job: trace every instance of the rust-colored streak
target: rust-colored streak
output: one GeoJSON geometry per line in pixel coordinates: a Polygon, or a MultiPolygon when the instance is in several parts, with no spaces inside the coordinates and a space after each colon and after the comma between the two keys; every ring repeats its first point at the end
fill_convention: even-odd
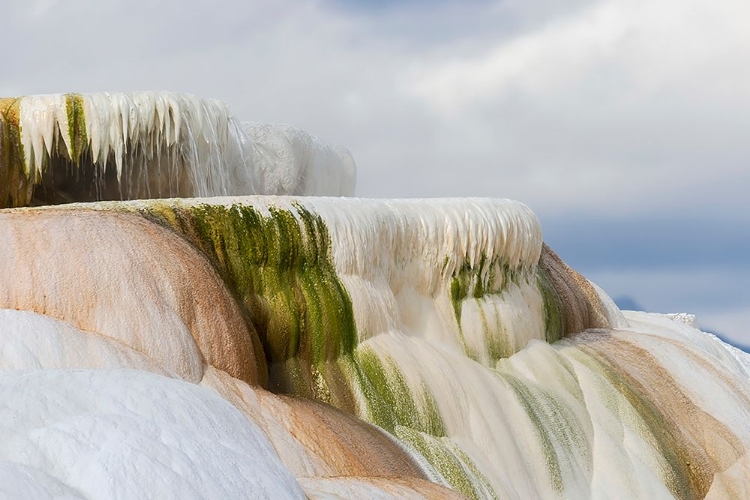
{"type": "Polygon", "coordinates": [[[563,324],[563,337],[591,328],[605,328],[610,326],[603,312],[600,300],[596,291],[591,285],[588,280],[565,264],[556,253],[543,243],[539,265],[540,271],[545,273],[559,300],[559,305],[563,312],[562,316],[563,324]]]}
{"type": "Polygon", "coordinates": [[[201,360],[190,354],[197,348],[204,361],[248,383],[266,383],[267,376],[263,353],[258,351],[259,344],[254,330],[245,323],[240,309],[215,270],[198,251],[176,234],[135,214],[106,211],[46,209],[24,209],[0,212],[0,240],[3,246],[0,256],[0,308],[22,309],[47,315],[67,322],[82,330],[96,332],[124,343],[184,377],[200,379],[201,360]]]}
{"type": "Polygon", "coordinates": [[[277,398],[288,408],[290,423],[289,432],[309,450],[326,461],[340,476],[365,476],[427,478],[411,456],[406,452],[381,430],[371,425],[328,405],[304,398],[284,396],[276,396],[266,393],[265,397],[277,398]]]}
{"type": "Polygon", "coordinates": [[[715,474],[728,468],[745,453],[744,446],[731,430],[692,401],[672,375],[647,351],[605,330],[593,330],[574,336],[573,340],[583,352],[587,353],[602,364],[604,374],[640,414],[654,438],[654,443],[666,459],[671,470],[665,472],[667,485],[677,498],[703,498],[709,490],[715,474]]]}

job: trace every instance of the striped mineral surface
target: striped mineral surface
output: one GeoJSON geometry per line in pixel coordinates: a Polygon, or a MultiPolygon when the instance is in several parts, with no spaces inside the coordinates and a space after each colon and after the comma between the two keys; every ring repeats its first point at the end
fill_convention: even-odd
{"type": "Polygon", "coordinates": [[[350,153],[291,126],[239,122],[221,102],[166,92],[63,94],[0,99],[0,444],[0,496],[14,498],[469,498],[482,499],[577,498],[750,498],[750,358],[697,328],[694,316],[621,312],[601,289],[570,268],[543,243],[538,218],[522,203],[497,199],[382,200],[306,197],[354,194],[355,166],[350,153]]]}
{"type": "MultiPolygon", "coordinates": [[[[265,441],[251,445],[273,451],[294,479],[284,491],[288,494],[370,496],[376,493],[429,498],[454,493],[470,498],[611,498],[614,491],[624,498],[727,498],[747,492],[750,400],[747,359],[711,336],[665,316],[620,312],[601,290],[564,264],[544,243],[536,216],[522,203],[492,199],[384,200],[253,196],[249,197],[103,202],[0,211],[1,268],[0,308],[25,310],[5,312],[2,368],[71,369],[147,370],[154,377],[177,379],[223,397],[265,441]]],[[[54,476],[61,484],[86,490],[68,477],[54,476]]],[[[41,461],[23,465],[49,474],[41,461]]],[[[44,378],[41,384],[78,384],[44,378]]],[[[15,454],[5,460],[22,463],[15,454]]]]}

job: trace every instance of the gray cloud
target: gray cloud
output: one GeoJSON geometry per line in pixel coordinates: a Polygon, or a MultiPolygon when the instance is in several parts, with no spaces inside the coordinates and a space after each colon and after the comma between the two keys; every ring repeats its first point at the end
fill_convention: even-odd
{"type": "MultiPolygon", "coordinates": [[[[333,143],[345,144],[353,153],[359,167],[358,194],[366,196],[485,196],[519,198],[540,214],[549,241],[575,266],[591,273],[648,276],[660,271],[687,274],[699,270],[719,281],[728,268],[747,268],[748,228],[750,173],[750,65],[749,4],[736,0],[583,0],[572,2],[408,2],[379,7],[372,3],[266,1],[179,1],[9,0],[0,5],[0,27],[13,49],[4,51],[0,93],[11,95],[72,91],[175,90],[225,100],[242,120],[291,122],[333,143]]],[[[681,309],[736,300],[740,277],[728,288],[704,285],[681,309]]],[[[672,280],[663,289],[689,285],[672,280]]]]}

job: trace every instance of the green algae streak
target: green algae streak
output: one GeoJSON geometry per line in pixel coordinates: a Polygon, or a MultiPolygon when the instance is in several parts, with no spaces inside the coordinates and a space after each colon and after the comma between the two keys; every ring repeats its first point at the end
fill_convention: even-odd
{"type": "Polygon", "coordinates": [[[463,305],[468,301],[473,300],[477,302],[480,318],[484,332],[489,358],[494,361],[511,356],[514,352],[510,349],[507,337],[501,334],[502,325],[496,323],[491,324],[486,315],[484,299],[489,295],[502,295],[511,285],[520,286],[533,272],[525,267],[514,267],[507,263],[501,255],[491,259],[482,254],[478,264],[472,265],[467,262],[461,266],[452,274],[450,284],[450,297],[464,354],[476,361],[480,359],[480,354],[470,349],[466,341],[461,322],[463,305]]]}
{"type": "Polygon", "coordinates": [[[11,98],[7,99],[0,99],[0,208],[24,206],[30,204],[34,187],[28,175],[24,157],[24,150],[21,140],[20,113],[21,98],[11,98]]]}
{"type": "MultiPolygon", "coordinates": [[[[42,182],[42,178],[36,170],[26,163],[25,152],[21,139],[20,110],[22,98],[0,99],[0,208],[21,207],[31,205],[34,194],[34,188],[42,182]]],[[[80,94],[65,94],[68,130],[56,132],[52,156],[67,157],[73,166],[79,166],[82,155],[88,144],[83,98],[80,94]],[[70,138],[70,151],[65,152],[65,148],[61,148],[62,140],[59,133],[67,133],[70,138]]],[[[52,159],[44,153],[41,172],[42,176],[49,170],[52,159]]]]}
{"type": "Polygon", "coordinates": [[[366,347],[360,347],[357,351],[355,359],[363,374],[361,385],[367,399],[370,421],[394,434],[397,426],[403,426],[435,436],[445,436],[446,432],[433,395],[423,383],[420,391],[414,391],[409,385],[395,362],[388,358],[383,360],[372,350],[366,347]]]}
{"type": "Polygon", "coordinates": [[[78,165],[83,151],[88,143],[85,118],[83,97],[79,94],[65,94],[68,125],[68,130],[71,146],[68,156],[74,165],[78,165]]]}
{"type": "Polygon", "coordinates": [[[552,343],[562,339],[565,335],[565,330],[564,305],[562,301],[551,282],[544,268],[540,265],[537,270],[537,281],[538,287],[542,295],[544,307],[545,333],[545,338],[548,343],[552,343]]]}
{"type": "Polygon", "coordinates": [[[569,406],[556,398],[554,394],[541,387],[529,384],[508,373],[496,373],[515,394],[519,403],[526,413],[537,436],[544,457],[546,468],[554,491],[559,494],[564,494],[564,476],[561,465],[575,461],[576,457],[587,457],[589,470],[594,469],[588,454],[588,443],[581,431],[577,421],[569,406]]]}
{"type": "Polygon", "coordinates": [[[360,380],[360,386],[364,393],[368,406],[369,420],[393,434],[415,453],[422,456],[439,476],[440,481],[471,499],[497,498],[492,486],[467,454],[446,437],[446,430],[433,395],[423,381],[420,390],[416,391],[411,388],[395,362],[386,356],[384,360],[368,347],[359,347],[356,358],[364,376],[360,380]]]}
{"type": "MultiPolygon", "coordinates": [[[[679,437],[672,434],[665,426],[666,418],[659,408],[658,402],[652,401],[643,394],[639,393],[629,380],[628,374],[622,372],[605,357],[584,349],[577,351],[571,351],[571,355],[579,362],[604,378],[625,398],[635,411],[642,427],[642,437],[654,447],[664,459],[660,473],[663,481],[675,498],[701,498],[705,496],[698,479],[690,467],[690,463],[696,461],[680,443],[679,437]]],[[[612,412],[621,415],[627,415],[613,400],[604,400],[612,412]]]]}
{"type": "Polygon", "coordinates": [[[229,206],[205,204],[192,205],[155,201],[139,209],[146,217],[179,232],[210,259],[246,314],[246,321],[257,331],[269,370],[269,385],[272,390],[291,393],[324,401],[370,421],[398,437],[436,469],[447,484],[471,498],[496,498],[487,480],[468,456],[446,438],[446,430],[434,397],[423,382],[418,390],[412,388],[393,360],[382,358],[367,346],[359,346],[351,299],[338,277],[332,261],[330,235],[321,217],[297,203],[290,209],[271,206],[265,209],[239,204],[229,206]],[[365,407],[359,407],[354,394],[362,394],[365,407]]]}
{"type": "Polygon", "coordinates": [[[485,476],[479,470],[471,458],[449,439],[436,437],[407,427],[398,426],[395,430],[395,434],[409,449],[425,458],[439,476],[437,479],[472,500],[495,499],[499,498],[485,476]]]}
{"type": "Polygon", "coordinates": [[[269,368],[272,389],[328,400],[346,397],[344,388],[336,385],[335,377],[325,376],[332,368],[330,363],[342,357],[351,357],[357,340],[351,301],[347,291],[339,280],[330,257],[330,237],[322,218],[296,203],[293,211],[271,206],[265,214],[253,206],[239,205],[228,206],[204,204],[193,206],[156,202],[145,208],[145,214],[150,218],[175,229],[208,256],[247,314],[247,320],[258,333],[269,368]]]}

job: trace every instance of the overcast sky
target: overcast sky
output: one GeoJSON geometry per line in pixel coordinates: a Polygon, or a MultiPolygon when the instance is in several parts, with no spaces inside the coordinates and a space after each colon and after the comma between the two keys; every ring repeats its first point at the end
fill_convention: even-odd
{"type": "Polygon", "coordinates": [[[642,0],[367,1],[294,1],[132,0],[2,0],[0,26],[4,41],[0,96],[64,92],[172,90],[221,99],[243,120],[294,123],[327,141],[349,147],[358,165],[358,195],[377,197],[488,196],[518,198],[539,214],[548,242],[572,265],[616,296],[631,295],[648,310],[695,312],[701,323],[750,345],[750,88],[750,3],[746,0],[642,0]]]}

